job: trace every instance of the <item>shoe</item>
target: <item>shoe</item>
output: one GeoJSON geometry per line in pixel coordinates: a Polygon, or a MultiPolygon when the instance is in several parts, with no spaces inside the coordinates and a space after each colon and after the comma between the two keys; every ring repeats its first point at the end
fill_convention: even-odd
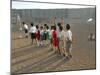
{"type": "Polygon", "coordinates": [[[64,56],[65,58],[65,54],[61,54],[64,56]]]}
{"type": "Polygon", "coordinates": [[[72,58],[72,55],[69,55],[70,58],[72,58]]]}
{"type": "Polygon", "coordinates": [[[65,56],[67,60],[68,58],[69,60],[69,56],[65,56]]]}

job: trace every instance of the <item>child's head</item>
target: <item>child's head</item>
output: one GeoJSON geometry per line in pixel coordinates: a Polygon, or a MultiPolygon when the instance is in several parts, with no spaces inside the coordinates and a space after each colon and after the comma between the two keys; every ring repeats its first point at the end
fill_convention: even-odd
{"type": "Polygon", "coordinates": [[[62,31],[63,29],[63,27],[61,26],[59,26],[59,30],[62,31]]]}
{"type": "Polygon", "coordinates": [[[53,26],[51,26],[51,30],[53,30],[53,26]]]}
{"type": "Polygon", "coordinates": [[[34,26],[33,22],[32,24],[31,22],[31,26],[34,26]]]}
{"type": "Polygon", "coordinates": [[[48,24],[44,24],[44,27],[48,26],[46,25],[48,24]]]}
{"type": "Polygon", "coordinates": [[[68,30],[70,30],[70,25],[68,23],[66,26],[67,31],[68,30]]]}
{"type": "Polygon", "coordinates": [[[47,24],[44,24],[43,28],[44,26],[44,30],[46,30],[47,24]]]}
{"type": "Polygon", "coordinates": [[[40,28],[42,31],[43,27],[43,26],[41,26],[40,28]]]}
{"type": "Polygon", "coordinates": [[[53,26],[53,29],[56,30],[56,26],[53,26]]]}
{"type": "Polygon", "coordinates": [[[58,27],[61,26],[61,23],[58,23],[57,25],[58,27]]]}
{"type": "Polygon", "coordinates": [[[47,31],[49,28],[49,26],[46,26],[47,31]]]}
{"type": "Polygon", "coordinates": [[[36,25],[36,29],[39,29],[39,27],[40,26],[36,25]]]}

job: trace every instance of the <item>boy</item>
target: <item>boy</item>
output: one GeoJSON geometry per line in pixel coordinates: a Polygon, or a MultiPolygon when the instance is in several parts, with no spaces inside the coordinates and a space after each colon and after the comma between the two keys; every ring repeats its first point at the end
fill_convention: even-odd
{"type": "Polygon", "coordinates": [[[46,30],[47,24],[44,24],[44,31],[43,36],[44,44],[47,45],[47,28],[46,30]]]}
{"type": "Polygon", "coordinates": [[[31,23],[30,31],[29,31],[31,34],[32,43],[30,44],[33,44],[33,40],[37,41],[36,40],[36,25],[35,27],[33,23],[31,23]]]}
{"type": "Polygon", "coordinates": [[[65,52],[64,46],[65,48],[65,31],[64,31],[62,26],[59,26],[59,42],[60,54],[63,55],[64,55],[66,51],[65,52]]]}
{"type": "Polygon", "coordinates": [[[50,31],[49,26],[46,26],[47,36],[47,44],[51,43],[50,42],[50,31]]]}
{"type": "Polygon", "coordinates": [[[28,25],[24,22],[23,21],[23,26],[25,34],[25,37],[28,38],[28,25]]]}
{"type": "Polygon", "coordinates": [[[70,29],[70,25],[68,23],[66,26],[66,34],[65,32],[66,36],[66,48],[67,54],[64,55],[68,58],[71,58],[72,57],[71,53],[72,47],[72,33],[70,29]]]}

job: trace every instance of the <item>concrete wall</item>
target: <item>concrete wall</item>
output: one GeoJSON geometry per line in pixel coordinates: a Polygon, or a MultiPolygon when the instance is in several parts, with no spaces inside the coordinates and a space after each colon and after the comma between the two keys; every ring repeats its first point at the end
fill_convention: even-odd
{"type": "Polygon", "coordinates": [[[13,28],[14,26],[16,29],[16,25],[15,27],[17,21],[17,15],[19,15],[21,19],[21,21],[24,21],[29,24],[31,22],[35,22],[36,23],[40,22],[47,23],[52,19],[50,18],[56,17],[57,18],[56,22],[60,22],[62,17],[64,18],[65,23],[82,23],[86,22],[86,20],[90,19],[88,18],[93,18],[94,19],[93,23],[95,20],[95,8],[83,8],[79,9],[12,9],[11,13],[12,27],[13,28]]]}

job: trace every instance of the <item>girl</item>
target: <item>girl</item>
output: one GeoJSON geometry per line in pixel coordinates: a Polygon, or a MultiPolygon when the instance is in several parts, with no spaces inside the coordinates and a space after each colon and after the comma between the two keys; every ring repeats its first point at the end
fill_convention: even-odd
{"type": "Polygon", "coordinates": [[[43,42],[44,38],[43,36],[44,32],[43,27],[42,25],[40,28],[40,45],[43,46],[43,42]]]}
{"type": "Polygon", "coordinates": [[[40,32],[39,27],[40,26],[36,25],[36,30],[37,28],[36,32],[36,36],[37,46],[41,45],[40,44],[40,32]]]}
{"type": "Polygon", "coordinates": [[[58,40],[57,33],[56,26],[53,27],[54,31],[52,33],[53,47],[54,51],[58,53],[59,52],[58,49],[59,41],[58,40]]]}

